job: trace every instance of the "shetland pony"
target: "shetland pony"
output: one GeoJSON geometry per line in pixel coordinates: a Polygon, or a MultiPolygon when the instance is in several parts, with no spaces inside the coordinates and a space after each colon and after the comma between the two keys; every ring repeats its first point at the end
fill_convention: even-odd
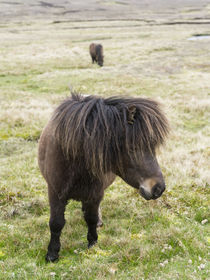
{"type": "Polygon", "coordinates": [[[58,257],[60,246],[60,235],[65,223],[64,213],[67,202],[71,199],[81,201],[85,220],[88,227],[87,239],[89,248],[97,242],[97,225],[101,224],[99,212],[99,206],[104,194],[105,189],[113,182],[116,176],[120,176],[128,185],[139,190],[140,195],[147,200],[156,199],[161,196],[165,189],[164,179],[156,158],[156,148],[163,143],[169,131],[167,119],[161,110],[159,104],[153,100],[141,98],[129,98],[115,97],[103,98],[95,96],[82,96],[76,93],[61,103],[54,112],[51,119],[44,129],[40,138],[38,158],[40,169],[48,185],[48,189],[50,208],[50,225],[51,237],[46,257],[46,261],[55,261],[58,257]]]}
{"type": "Polygon", "coordinates": [[[103,46],[101,44],[97,44],[93,43],[91,45],[90,43],[89,49],[90,55],[92,59],[92,63],[96,62],[99,66],[103,66],[103,62],[104,58],[103,53],[103,46]]]}

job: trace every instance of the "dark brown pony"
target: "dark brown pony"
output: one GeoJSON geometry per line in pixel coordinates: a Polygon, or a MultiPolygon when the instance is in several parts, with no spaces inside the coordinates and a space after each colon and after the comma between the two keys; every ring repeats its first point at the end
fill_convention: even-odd
{"type": "Polygon", "coordinates": [[[89,49],[90,55],[92,59],[92,62],[93,64],[95,60],[96,62],[99,66],[103,66],[103,57],[104,59],[103,52],[103,46],[101,44],[97,44],[94,43],[90,44],[89,49]]]}
{"type": "Polygon", "coordinates": [[[165,188],[164,180],[154,152],[158,146],[163,143],[168,131],[168,123],[158,104],[152,100],[140,98],[126,98],[116,97],[104,98],[93,96],[83,96],[72,94],[72,96],[63,102],[55,111],[51,119],[45,128],[41,136],[39,146],[39,165],[42,173],[47,182],[50,206],[50,223],[51,239],[48,248],[47,261],[55,261],[58,257],[60,246],[60,235],[65,222],[64,213],[66,205],[69,199],[77,200],[82,202],[82,208],[88,228],[87,239],[89,248],[97,242],[97,225],[101,224],[99,213],[99,206],[104,194],[104,190],[111,184],[118,174],[126,183],[139,190],[140,194],[147,200],[156,199],[161,196],[165,188]]]}

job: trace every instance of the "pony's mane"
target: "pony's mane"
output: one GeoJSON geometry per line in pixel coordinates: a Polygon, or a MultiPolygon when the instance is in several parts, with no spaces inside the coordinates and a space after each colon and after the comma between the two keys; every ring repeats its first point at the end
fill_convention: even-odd
{"type": "Polygon", "coordinates": [[[149,151],[155,154],[155,149],[162,144],[169,131],[167,119],[161,110],[159,104],[155,101],[149,99],[139,98],[117,97],[102,98],[95,96],[84,96],[77,94],[72,94],[72,96],[62,102],[54,112],[52,120],[55,136],[61,147],[67,159],[82,160],[85,164],[87,169],[95,175],[99,177],[104,173],[109,172],[113,163],[122,171],[122,159],[124,152],[137,158],[137,153],[145,151],[149,151]]]}

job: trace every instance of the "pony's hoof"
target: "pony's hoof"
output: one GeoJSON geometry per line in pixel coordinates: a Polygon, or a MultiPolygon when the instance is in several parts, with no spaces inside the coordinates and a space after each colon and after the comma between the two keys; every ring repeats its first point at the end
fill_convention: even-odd
{"type": "Polygon", "coordinates": [[[51,257],[48,253],[45,258],[47,262],[54,262],[58,260],[58,256],[57,256],[53,255],[55,256],[51,255],[51,257]]]}
{"type": "Polygon", "coordinates": [[[97,242],[98,241],[91,241],[93,242],[89,242],[88,247],[88,249],[92,248],[97,242]]]}

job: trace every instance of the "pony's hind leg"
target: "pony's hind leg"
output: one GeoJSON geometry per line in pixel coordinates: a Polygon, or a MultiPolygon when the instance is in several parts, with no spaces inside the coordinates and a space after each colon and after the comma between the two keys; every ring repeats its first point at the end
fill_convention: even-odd
{"type": "Polygon", "coordinates": [[[60,244],[60,238],[61,232],[65,224],[65,220],[64,215],[66,203],[58,198],[57,194],[53,191],[49,189],[49,193],[50,211],[50,219],[49,223],[51,235],[50,241],[48,247],[48,251],[46,257],[46,261],[51,262],[53,262],[57,260],[59,256],[60,244]]]}
{"type": "Polygon", "coordinates": [[[82,207],[84,213],[84,217],[88,227],[88,232],[87,236],[88,244],[88,248],[90,248],[96,243],[97,243],[98,236],[97,233],[97,225],[99,221],[99,207],[100,201],[94,202],[83,202],[82,207]]]}
{"type": "MultiPolygon", "coordinates": [[[[99,206],[98,211],[98,218],[97,227],[102,227],[103,225],[102,216],[101,209],[99,206]]],[[[85,212],[83,205],[82,208],[83,213],[84,215],[84,210],[85,212]]]]}

